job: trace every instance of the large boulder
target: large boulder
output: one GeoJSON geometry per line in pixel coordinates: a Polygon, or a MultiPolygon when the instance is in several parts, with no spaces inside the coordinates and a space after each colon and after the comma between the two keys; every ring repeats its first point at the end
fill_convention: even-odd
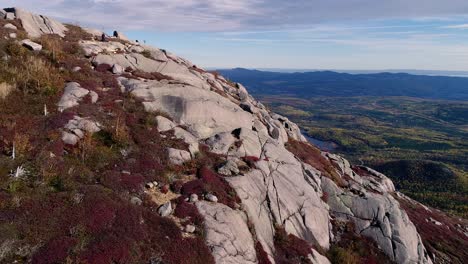
{"type": "Polygon", "coordinates": [[[328,203],[335,216],[354,222],[357,233],[372,238],[389,257],[393,261],[400,263],[432,263],[428,255],[414,224],[410,221],[406,213],[401,209],[399,204],[393,196],[389,193],[381,194],[363,191],[358,193],[342,189],[329,179],[323,177],[322,184],[323,191],[328,194],[328,203]]]}
{"type": "Polygon", "coordinates": [[[122,84],[131,90],[132,95],[142,100],[146,111],[153,112],[161,111],[167,113],[176,123],[187,125],[192,133],[199,139],[207,138],[219,132],[231,131],[240,127],[251,127],[253,119],[251,115],[243,111],[240,107],[224,97],[216,93],[188,85],[178,84],[156,84],[148,86],[148,83],[141,82],[139,87],[134,80],[131,84],[129,82],[121,81],[122,84]]]}
{"type": "Polygon", "coordinates": [[[10,8],[5,10],[15,15],[15,18],[20,20],[23,28],[28,33],[29,37],[33,38],[37,38],[44,34],[56,34],[62,37],[65,36],[67,29],[63,24],[54,19],[45,16],[33,14],[29,12],[19,8],[10,8]]]}
{"type": "Polygon", "coordinates": [[[28,39],[25,39],[20,42],[21,45],[32,51],[41,51],[43,47],[39,44],[32,41],[28,39]]]}
{"type": "Polygon", "coordinates": [[[169,158],[172,164],[181,165],[185,162],[190,160],[191,158],[191,156],[189,152],[188,151],[171,148],[169,148],[168,151],[169,158]]]}
{"type": "Polygon", "coordinates": [[[17,27],[14,25],[10,23],[8,23],[4,25],[3,28],[13,30],[17,30],[17,27]]]}
{"type": "Polygon", "coordinates": [[[72,145],[76,145],[80,140],[84,138],[87,133],[91,135],[100,131],[102,126],[97,122],[93,121],[88,118],[82,118],[76,115],[73,119],[69,120],[67,124],[65,125],[64,130],[62,134],[62,139],[65,144],[72,145]]]}
{"type": "MultiPolygon", "coordinates": [[[[93,58],[93,64],[96,66],[100,64],[106,64],[111,65],[118,64],[124,67],[149,73],[156,72],[169,76],[173,79],[183,83],[189,84],[199,88],[208,89],[211,87],[205,79],[201,78],[197,73],[190,70],[187,66],[178,61],[175,61],[166,57],[165,53],[160,53],[156,56],[161,59],[149,58],[140,53],[132,52],[125,54],[99,54],[93,58]]],[[[99,44],[91,44],[88,41],[88,44],[84,46],[86,50],[91,46],[95,46],[99,44]]]]}
{"type": "Polygon", "coordinates": [[[64,92],[58,104],[58,110],[61,112],[69,108],[79,105],[79,101],[81,101],[84,97],[90,93],[89,90],[82,88],[79,83],[73,82],[71,82],[66,85],[64,92]]]}
{"type": "Polygon", "coordinates": [[[246,263],[258,263],[254,244],[253,235],[250,233],[246,216],[240,211],[233,210],[225,205],[218,203],[211,203],[200,201],[195,203],[199,212],[204,216],[205,236],[206,243],[211,249],[216,263],[225,263],[229,264],[246,263]]]}

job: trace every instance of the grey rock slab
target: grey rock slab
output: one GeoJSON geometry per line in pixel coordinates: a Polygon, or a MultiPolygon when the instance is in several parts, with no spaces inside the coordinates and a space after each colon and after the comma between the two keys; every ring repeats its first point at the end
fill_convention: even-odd
{"type": "Polygon", "coordinates": [[[25,39],[20,42],[21,45],[33,51],[41,51],[42,49],[42,45],[39,44],[32,41],[28,39],[25,39]]]}
{"type": "Polygon", "coordinates": [[[180,150],[172,148],[169,148],[168,151],[169,158],[172,164],[181,165],[185,162],[191,160],[191,156],[189,152],[188,151],[180,150]]]}
{"type": "Polygon", "coordinates": [[[218,203],[210,203],[201,201],[196,203],[197,209],[204,218],[205,237],[206,243],[211,250],[216,263],[236,264],[241,263],[257,263],[257,259],[256,254],[253,237],[249,230],[245,217],[241,211],[237,211],[230,208],[225,205],[218,203]]]}
{"type": "Polygon", "coordinates": [[[16,18],[15,14],[11,12],[7,12],[5,15],[5,19],[10,20],[14,20],[16,18]]]}
{"type": "Polygon", "coordinates": [[[400,207],[399,203],[388,193],[380,194],[371,192],[367,192],[364,197],[354,194],[349,191],[340,189],[331,181],[323,178],[322,183],[323,190],[329,194],[328,203],[335,215],[347,219],[351,219],[355,224],[358,233],[373,239],[390,259],[398,263],[432,263],[431,259],[429,258],[414,224],[409,219],[407,215],[400,207]]]}
{"type": "Polygon", "coordinates": [[[17,30],[17,27],[14,25],[10,23],[8,23],[3,26],[5,29],[17,30]]]}
{"type": "Polygon", "coordinates": [[[196,229],[196,227],[192,225],[187,225],[186,227],[185,225],[184,231],[188,233],[194,233],[196,229]]]}
{"type": "Polygon", "coordinates": [[[89,90],[82,88],[79,83],[73,82],[69,82],[71,83],[67,83],[62,96],[58,104],[58,110],[61,112],[69,108],[79,105],[79,101],[84,97],[89,94],[89,90]]]}
{"type": "Polygon", "coordinates": [[[136,197],[132,197],[130,200],[131,203],[135,205],[142,205],[143,203],[143,202],[140,198],[136,197]]]}
{"type": "Polygon", "coordinates": [[[79,137],[74,134],[67,132],[63,132],[62,135],[62,140],[65,144],[72,145],[76,145],[78,143],[79,139],[79,137]]]}
{"type": "Polygon", "coordinates": [[[238,134],[239,139],[242,143],[240,147],[229,152],[229,156],[230,155],[241,157],[249,156],[260,157],[262,153],[262,148],[263,146],[269,138],[267,134],[262,134],[253,130],[249,128],[240,128],[239,135],[238,134]]]}
{"type": "Polygon", "coordinates": [[[92,134],[100,131],[101,129],[99,123],[91,120],[87,118],[83,118],[76,116],[66,124],[64,128],[65,130],[62,135],[62,140],[67,144],[72,145],[76,145],[79,141],[79,140],[83,138],[86,132],[92,134]]]}
{"type": "Polygon", "coordinates": [[[131,51],[129,52],[141,53],[145,51],[145,48],[139,45],[134,45],[130,47],[127,50],[131,51]]]}
{"type": "Polygon", "coordinates": [[[91,98],[91,101],[93,104],[97,102],[99,98],[99,96],[96,92],[92,91],[90,91],[89,94],[91,98]]]}
{"type": "Polygon", "coordinates": [[[89,34],[95,37],[99,37],[100,38],[104,32],[100,30],[91,28],[83,28],[84,31],[89,34]]]}
{"type": "Polygon", "coordinates": [[[193,158],[195,157],[195,156],[199,151],[199,144],[197,138],[191,133],[179,127],[175,127],[174,130],[174,135],[176,138],[184,140],[185,143],[189,145],[189,151],[193,158]]]}
{"type": "Polygon", "coordinates": [[[125,69],[121,66],[118,64],[114,64],[112,67],[112,73],[115,74],[120,74],[124,73],[125,69]]]}
{"type": "Polygon", "coordinates": [[[157,127],[158,131],[163,132],[165,132],[174,129],[177,125],[173,122],[167,118],[162,116],[158,116],[156,117],[157,127]]]}
{"type": "Polygon", "coordinates": [[[157,72],[162,67],[161,63],[151,59],[147,58],[141,54],[137,53],[130,53],[128,54],[99,54],[93,58],[92,63],[96,66],[102,64],[106,64],[111,65],[118,64],[125,68],[137,69],[142,71],[151,73],[152,72],[157,72]]]}
{"type": "Polygon", "coordinates": [[[138,89],[133,88],[131,94],[137,98],[142,99],[146,111],[153,112],[162,111],[168,114],[176,123],[188,125],[190,132],[200,139],[207,138],[217,133],[222,132],[231,131],[240,127],[251,127],[253,117],[244,111],[238,106],[219,94],[194,87],[176,84],[172,85],[149,87],[138,89]]]}
{"type": "Polygon", "coordinates": [[[225,132],[214,135],[206,140],[205,143],[210,147],[210,151],[217,154],[227,154],[231,146],[235,143],[236,139],[232,134],[231,132],[225,132]]]}
{"type": "Polygon", "coordinates": [[[158,213],[160,216],[165,217],[169,216],[172,212],[172,206],[171,202],[168,202],[162,205],[158,208],[158,213]]]}
{"type": "Polygon", "coordinates": [[[255,227],[257,238],[262,244],[266,252],[272,257],[274,256],[274,224],[282,224],[286,231],[312,243],[316,243],[325,248],[329,248],[330,238],[330,225],[327,205],[323,203],[316,188],[306,180],[309,176],[303,169],[301,163],[294,159],[293,155],[285,150],[281,150],[284,146],[272,144],[267,152],[277,153],[276,157],[272,154],[270,161],[262,160],[256,163],[257,169],[251,171],[244,176],[225,178],[237,192],[248,215],[255,227]]]}
{"type": "Polygon", "coordinates": [[[37,38],[44,34],[56,34],[64,38],[67,28],[63,24],[51,18],[45,16],[39,15],[34,14],[19,8],[14,8],[15,17],[20,20],[23,27],[30,37],[37,38]]]}
{"type": "Polygon", "coordinates": [[[193,202],[197,202],[199,199],[197,194],[191,194],[189,200],[189,201],[195,203],[193,202]]]}
{"type": "Polygon", "coordinates": [[[211,194],[206,194],[205,197],[206,200],[212,202],[217,203],[218,201],[218,199],[215,195],[211,194]]]}
{"type": "MultiPolygon", "coordinates": [[[[101,52],[112,53],[121,50],[125,50],[125,45],[121,44],[123,43],[113,41],[105,42],[95,41],[83,40],[79,42],[79,44],[82,48],[84,51],[86,56],[89,57],[96,54],[103,53],[101,52]]],[[[108,62],[111,67],[114,63],[116,63],[108,62]]],[[[100,64],[105,63],[103,62],[101,63],[97,63],[100,64]]]]}
{"type": "Polygon", "coordinates": [[[238,166],[234,160],[230,159],[223,165],[223,166],[218,169],[218,173],[229,176],[234,175],[236,175],[240,173],[238,166]]]}

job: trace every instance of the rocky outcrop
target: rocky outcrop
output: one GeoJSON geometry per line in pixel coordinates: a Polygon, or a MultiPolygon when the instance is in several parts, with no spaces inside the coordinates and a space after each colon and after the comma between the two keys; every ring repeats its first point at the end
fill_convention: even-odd
{"type": "Polygon", "coordinates": [[[73,82],[69,82],[64,89],[64,92],[60,100],[57,105],[60,112],[62,112],[67,109],[75,106],[79,105],[79,103],[85,96],[90,95],[92,100],[93,101],[97,101],[97,94],[94,92],[92,93],[88,90],[81,87],[79,83],[73,82]]]}
{"type": "Polygon", "coordinates": [[[87,118],[83,118],[76,116],[70,120],[64,128],[62,135],[62,139],[65,144],[72,145],[76,145],[80,140],[84,138],[87,133],[91,135],[100,131],[102,126],[98,123],[87,118]]]}
{"type": "MultiPolygon", "coordinates": [[[[242,207],[254,227],[255,236],[273,262],[275,254],[275,226],[280,225],[289,233],[326,250],[334,241],[331,218],[337,218],[355,223],[356,233],[373,239],[391,260],[400,263],[431,263],[415,227],[392,195],[395,190],[392,182],[382,174],[366,167],[353,168],[348,161],[337,155],[323,152],[321,158],[329,162],[342,182],[339,186],[319,169],[305,163],[284,147],[289,140],[306,141],[296,124],[279,115],[271,113],[260,103],[251,97],[242,85],[233,86],[221,77],[194,68],[189,63],[153,49],[154,58],[147,58],[138,53],[116,54],[99,54],[93,58],[94,65],[105,64],[117,64],[147,72],[160,72],[172,78],[160,80],[139,80],[119,77],[123,91],[142,101],[146,111],[166,114],[171,117],[172,122],[158,116],[158,129],[162,131],[177,129],[180,124],[187,128],[191,143],[201,142],[207,145],[211,152],[227,157],[227,161],[219,170],[237,193],[242,202],[242,207]],[[246,174],[235,168],[236,161],[249,156],[254,165],[246,174]]],[[[214,241],[224,239],[207,236],[207,243],[212,246],[215,257],[222,264],[225,258],[236,256],[231,245],[214,241]]],[[[207,221],[205,225],[206,230],[218,229],[216,221],[207,221]]],[[[207,220],[213,217],[212,211],[198,208],[207,220]]],[[[326,258],[317,253],[316,262],[324,262],[326,258]]],[[[255,261],[249,258],[241,261],[255,261]]]]}
{"type": "Polygon", "coordinates": [[[169,158],[172,163],[175,164],[180,165],[187,161],[191,160],[191,156],[189,152],[182,150],[171,148],[169,148],[168,151],[169,158]]]}
{"type": "Polygon", "coordinates": [[[232,209],[223,204],[200,201],[196,203],[196,205],[200,213],[205,216],[206,243],[212,250],[213,255],[217,263],[235,264],[240,263],[258,263],[257,260],[253,237],[249,230],[247,223],[247,217],[241,212],[232,209]]]}
{"type": "Polygon", "coordinates": [[[63,24],[51,18],[45,16],[33,14],[29,12],[19,8],[5,8],[6,13],[5,15],[7,19],[17,19],[21,21],[22,26],[31,38],[37,38],[44,34],[56,34],[63,37],[67,29],[63,24]]]}
{"type": "Polygon", "coordinates": [[[337,187],[335,183],[328,179],[324,179],[322,183],[323,190],[327,192],[331,211],[331,213],[337,217],[353,221],[356,227],[356,232],[365,236],[372,238],[392,260],[398,263],[432,263],[424,247],[420,237],[415,227],[406,214],[400,207],[398,202],[389,194],[378,194],[370,192],[351,192],[354,190],[344,190],[337,187]]]}
{"type": "MultiPolygon", "coordinates": [[[[217,263],[259,263],[258,244],[266,253],[266,257],[274,264],[277,251],[276,234],[278,226],[303,241],[313,254],[308,256],[312,263],[329,263],[328,259],[319,253],[327,250],[341,238],[334,235],[333,226],[337,220],[353,224],[356,235],[364,236],[374,241],[390,260],[399,263],[432,263],[417,229],[400,205],[394,185],[385,175],[366,167],[353,166],[344,158],[333,154],[317,151],[312,159],[320,162],[311,162],[286,146],[292,141],[304,148],[312,148],[301,133],[299,127],[285,117],[272,113],[262,104],[254,99],[241,84],[233,84],[217,74],[200,69],[190,62],[164,50],[129,42],[121,33],[116,32],[116,36],[105,41],[82,40],[78,43],[94,68],[106,63],[110,76],[117,78],[121,93],[142,104],[146,112],[154,113],[155,127],[162,137],[177,141],[181,144],[166,146],[164,152],[172,166],[181,169],[200,154],[208,152],[222,162],[211,168],[225,178],[222,183],[234,189],[237,201],[227,206],[226,198],[209,189],[200,194],[204,201],[193,193],[188,193],[185,200],[194,202],[198,211],[204,218],[203,227],[184,223],[181,227],[189,237],[197,230],[204,228],[205,241],[217,263]]],[[[14,8],[4,10],[0,16],[9,19],[19,19],[31,39],[46,34],[65,35],[67,30],[64,25],[52,19],[14,8]]],[[[96,133],[103,127],[91,117],[81,117],[76,115],[61,129],[63,142],[68,145],[75,145],[88,134],[96,133]]],[[[88,96],[93,104],[108,98],[99,98],[96,92],[83,88],[79,83],[69,82],[58,104],[58,111],[63,112],[77,106],[88,96]]],[[[177,212],[166,199],[157,210],[160,215],[169,219],[177,212]]],[[[196,184],[213,179],[206,175],[205,179],[194,180],[196,184]]],[[[34,42],[22,43],[35,50],[34,42]]],[[[142,200],[133,199],[133,204],[142,205],[142,200]]],[[[99,37],[100,31],[86,30],[99,37]]],[[[430,224],[435,225],[435,218],[427,218],[430,224]]],[[[169,188],[167,183],[163,189],[167,192],[169,188]]]]}

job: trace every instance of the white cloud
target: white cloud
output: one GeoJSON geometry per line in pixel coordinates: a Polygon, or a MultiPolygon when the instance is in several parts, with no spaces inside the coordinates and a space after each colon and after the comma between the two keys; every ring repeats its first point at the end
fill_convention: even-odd
{"type": "Polygon", "coordinates": [[[468,24],[457,24],[459,25],[454,25],[444,26],[441,28],[454,29],[468,29],[468,24]]]}
{"type": "Polygon", "coordinates": [[[270,30],[280,28],[288,28],[340,21],[400,18],[420,19],[466,15],[468,11],[468,0],[448,0],[444,1],[436,0],[345,0],[296,0],[292,1],[276,0],[20,0],[0,0],[0,6],[20,6],[42,14],[50,15],[70,21],[78,21],[86,25],[100,25],[108,30],[116,28],[126,30],[130,29],[166,31],[230,31],[241,30],[245,31],[270,30]]]}

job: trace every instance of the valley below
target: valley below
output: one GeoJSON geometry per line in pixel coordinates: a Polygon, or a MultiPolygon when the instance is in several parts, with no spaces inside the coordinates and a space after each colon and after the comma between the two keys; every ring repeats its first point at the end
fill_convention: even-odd
{"type": "Polygon", "coordinates": [[[260,95],[260,100],[265,103],[274,111],[289,117],[293,121],[299,124],[311,142],[323,150],[344,155],[354,163],[372,167],[391,177],[400,191],[417,200],[456,215],[467,217],[468,213],[468,162],[468,103],[463,101],[433,100],[408,97],[381,97],[369,96],[347,97],[306,97],[260,95]]]}

